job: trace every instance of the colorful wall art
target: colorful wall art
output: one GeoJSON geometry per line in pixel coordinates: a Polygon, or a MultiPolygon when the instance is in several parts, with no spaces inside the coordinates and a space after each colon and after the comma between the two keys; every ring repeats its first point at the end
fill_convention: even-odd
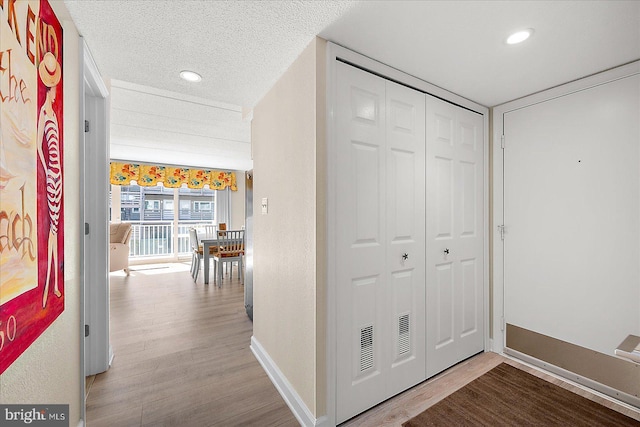
{"type": "Polygon", "coordinates": [[[62,28],[47,0],[2,0],[0,4],[0,289],[0,375],[4,372],[52,323],[64,310],[64,217],[63,194],[63,63],[62,28]]]}

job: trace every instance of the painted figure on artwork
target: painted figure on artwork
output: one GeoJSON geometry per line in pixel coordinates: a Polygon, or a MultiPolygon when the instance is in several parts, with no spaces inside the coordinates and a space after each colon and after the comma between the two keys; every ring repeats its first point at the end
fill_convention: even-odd
{"type": "Polygon", "coordinates": [[[47,271],[42,303],[43,308],[46,306],[52,274],[53,274],[53,292],[58,298],[62,295],[59,290],[58,263],[58,228],[62,198],[62,180],[60,150],[60,140],[58,120],[53,107],[57,94],[57,87],[61,77],[61,67],[53,52],[47,52],[43,57],[38,68],[38,74],[42,82],[47,88],[45,101],[39,113],[38,126],[38,157],[46,175],[46,194],[50,224],[47,248],[47,271]],[[46,159],[44,152],[46,148],[48,155],[46,159]]]}

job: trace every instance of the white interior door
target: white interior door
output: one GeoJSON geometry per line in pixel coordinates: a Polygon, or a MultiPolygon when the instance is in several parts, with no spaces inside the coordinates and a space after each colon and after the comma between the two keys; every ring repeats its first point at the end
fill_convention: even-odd
{"type": "Polygon", "coordinates": [[[504,113],[504,218],[507,229],[504,244],[504,314],[506,323],[602,353],[611,355],[628,334],[640,334],[640,167],[640,74],[633,75],[573,91],[504,113]]]}
{"type": "Polygon", "coordinates": [[[336,223],[337,335],[337,376],[336,403],[338,424],[424,379],[424,117],[424,95],[342,63],[337,63],[336,124],[337,157],[336,171],[340,184],[336,200],[338,213],[336,223]]]}
{"type": "Polygon", "coordinates": [[[427,95],[426,107],[427,157],[427,234],[426,275],[427,283],[426,298],[427,320],[427,378],[484,349],[483,296],[484,255],[483,204],[483,116],[427,95]]]}

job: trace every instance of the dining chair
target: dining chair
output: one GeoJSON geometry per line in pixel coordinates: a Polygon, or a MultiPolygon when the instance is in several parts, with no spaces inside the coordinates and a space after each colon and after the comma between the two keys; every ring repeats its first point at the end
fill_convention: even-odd
{"type": "Polygon", "coordinates": [[[196,228],[189,228],[190,243],[192,252],[191,275],[195,282],[196,281],[200,268],[200,263],[203,258],[203,252],[202,248],[199,243],[196,228]]]}
{"type": "MultiPolygon", "coordinates": [[[[192,257],[191,274],[195,282],[196,281],[200,268],[200,263],[204,258],[203,245],[198,237],[198,231],[194,228],[190,228],[189,231],[190,237],[190,241],[192,252],[192,257]]],[[[218,249],[217,245],[209,247],[209,253],[212,257],[218,249]]],[[[215,233],[210,238],[216,238],[215,233]]]]}
{"type": "MultiPolygon", "coordinates": [[[[227,224],[225,223],[218,223],[217,228],[218,231],[226,231],[227,229],[227,224]]],[[[227,265],[227,272],[229,271],[227,265]]],[[[214,268],[215,270],[215,266],[214,264],[214,268]]],[[[214,276],[215,278],[215,273],[214,276]]]]}
{"type": "Polygon", "coordinates": [[[222,270],[224,263],[229,263],[238,262],[238,272],[241,282],[243,281],[243,272],[244,240],[244,230],[231,230],[225,231],[218,230],[216,243],[217,249],[213,256],[214,262],[214,281],[218,279],[218,286],[220,287],[222,283],[222,270]]]}
{"type": "Polygon", "coordinates": [[[215,238],[217,229],[216,225],[206,225],[204,226],[205,238],[210,239],[211,239],[215,238]]]}

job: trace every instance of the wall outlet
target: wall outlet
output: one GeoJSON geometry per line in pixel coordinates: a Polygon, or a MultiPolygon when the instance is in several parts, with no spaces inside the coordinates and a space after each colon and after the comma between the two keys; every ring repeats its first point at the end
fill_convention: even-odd
{"type": "Polygon", "coordinates": [[[261,205],[261,211],[263,215],[267,214],[268,212],[268,198],[262,198],[261,205]]]}

